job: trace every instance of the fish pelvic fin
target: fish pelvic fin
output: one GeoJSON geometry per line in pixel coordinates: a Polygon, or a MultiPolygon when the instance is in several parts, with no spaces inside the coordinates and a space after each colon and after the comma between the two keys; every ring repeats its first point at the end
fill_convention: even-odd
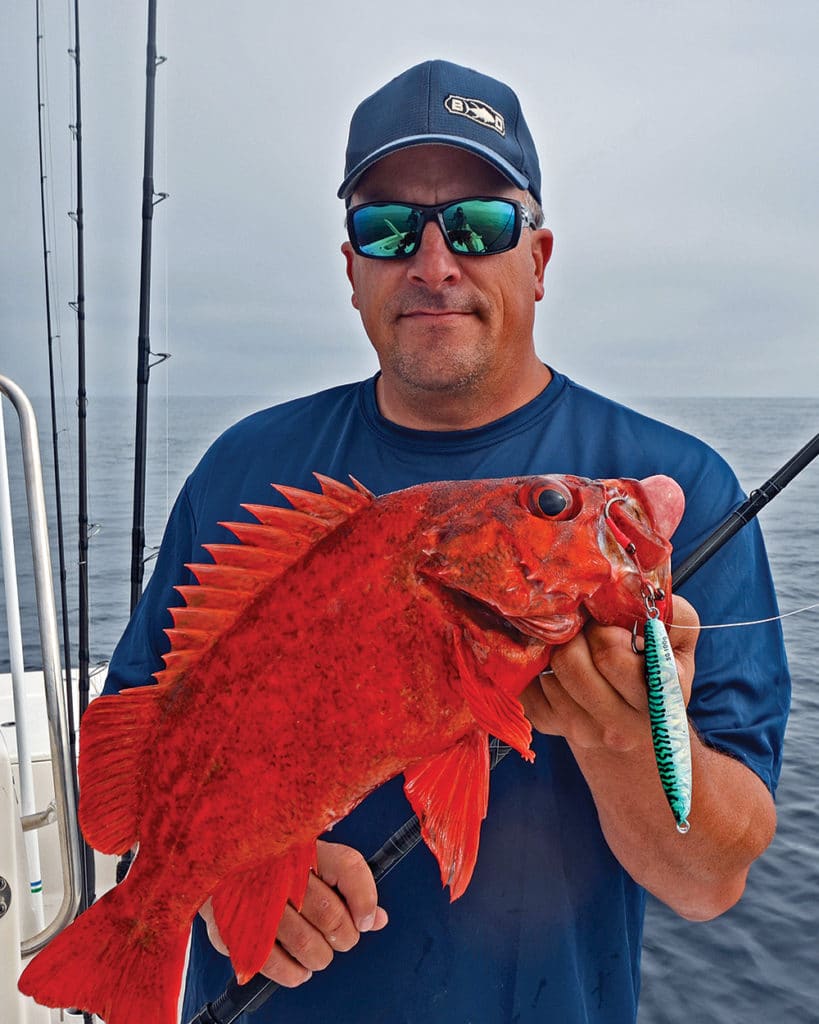
{"type": "Polygon", "coordinates": [[[171,643],[170,652],[164,656],[165,668],[156,674],[157,683],[170,685],[184,677],[214,643],[240,616],[261,590],[278,578],[319,542],[357,512],[371,505],[376,498],[356,481],[354,488],[315,473],[321,488],[320,493],[279,485],[273,485],[290,503],[292,507],[245,504],[241,506],[259,521],[255,523],[220,522],[240,543],[219,543],[204,545],[214,562],[186,564],[199,585],[175,587],[186,602],[183,606],[169,609],[174,627],[165,631],[171,643]]]}
{"type": "Polygon", "coordinates": [[[489,757],[488,734],[476,727],[445,751],[406,770],[404,791],[419,820],[423,839],[438,861],[443,885],[449,885],[451,902],[461,896],[471,880],[478,853],[481,823],[486,816],[489,790],[489,757]]]}
{"type": "Polygon", "coordinates": [[[244,984],[262,969],[272,950],[286,903],[290,901],[297,909],[301,908],[311,868],[316,867],[316,845],[315,840],[279,856],[269,858],[250,867],[233,873],[223,880],[213,894],[212,904],[217,927],[228,949],[239,984],[244,984]]]}
{"type": "Polygon", "coordinates": [[[485,730],[516,750],[527,761],[534,762],[535,754],[531,749],[532,729],[519,700],[509,694],[486,676],[479,666],[467,640],[457,629],[452,633],[456,661],[462,693],[475,719],[485,730]]]}
{"type": "Polygon", "coordinates": [[[38,1003],[57,1008],[75,1007],[97,1015],[109,1024],[175,1024],[189,929],[188,920],[180,930],[168,926],[166,922],[148,918],[142,924],[136,921],[133,899],[140,894],[125,894],[127,880],[104,896],[51,941],[27,966],[17,983],[21,992],[34,998],[38,1003]]]}
{"type": "Polygon", "coordinates": [[[152,686],[124,690],[120,694],[99,697],[90,704],[82,718],[79,766],[80,791],[79,806],[79,820],[86,839],[91,846],[105,854],[122,854],[134,845],[138,837],[141,791],[139,780],[148,737],[155,727],[161,708],[162,691],[152,686]]]}

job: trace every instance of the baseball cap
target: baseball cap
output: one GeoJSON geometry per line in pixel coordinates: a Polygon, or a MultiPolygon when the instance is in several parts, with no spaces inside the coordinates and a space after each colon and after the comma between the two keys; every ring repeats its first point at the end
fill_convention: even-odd
{"type": "Polygon", "coordinates": [[[365,170],[384,157],[401,149],[424,144],[444,144],[467,150],[485,159],[518,188],[529,191],[541,203],[541,178],[537,152],[516,95],[507,85],[475,70],[442,60],[432,60],[417,65],[402,73],[359,104],[352,117],[346,153],[345,177],[338,191],[339,198],[348,199],[365,170]]]}

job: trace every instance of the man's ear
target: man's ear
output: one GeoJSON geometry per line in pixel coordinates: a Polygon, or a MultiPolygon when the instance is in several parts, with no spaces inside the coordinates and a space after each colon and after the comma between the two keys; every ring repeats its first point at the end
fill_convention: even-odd
{"type": "Polygon", "coordinates": [[[345,257],[346,265],[346,274],[352,287],[351,303],[355,309],[359,309],[355,288],[354,265],[354,259],[355,253],[349,241],[345,241],[341,246],[341,250],[345,257]]]}
{"type": "Polygon", "coordinates": [[[542,228],[531,232],[531,243],[535,277],[535,300],[540,301],[545,294],[544,279],[545,269],[552,255],[554,240],[553,233],[548,229],[542,228]]]}

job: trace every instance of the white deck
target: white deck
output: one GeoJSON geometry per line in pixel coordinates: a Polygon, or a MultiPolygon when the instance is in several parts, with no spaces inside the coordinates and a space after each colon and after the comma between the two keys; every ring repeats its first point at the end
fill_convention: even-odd
{"type": "MultiPolygon", "coordinates": [[[[81,1021],[82,1017],[40,1007],[17,991],[16,982],[23,965],[20,956],[20,941],[38,931],[27,876],[27,860],[19,818],[19,785],[14,707],[10,674],[0,674],[0,874],[10,885],[12,896],[8,911],[0,920],[0,1018],[4,1024],[53,1024],[58,1021],[81,1021]]],[[[48,724],[41,672],[26,672],[24,678],[25,701],[37,810],[44,810],[54,797],[48,724]]],[[[57,825],[51,823],[38,831],[45,921],[53,920],[61,904],[63,892],[57,825]]],[[[97,895],[114,886],[116,858],[97,855],[97,895]]],[[[104,680],[104,667],[91,677],[92,698],[98,694],[104,680]]]]}

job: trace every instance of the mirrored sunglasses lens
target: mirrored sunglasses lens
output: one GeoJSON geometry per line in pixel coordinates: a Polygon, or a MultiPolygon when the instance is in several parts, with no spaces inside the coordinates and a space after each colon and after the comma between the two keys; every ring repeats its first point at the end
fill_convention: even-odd
{"type": "Polygon", "coordinates": [[[501,200],[470,200],[454,204],[442,212],[452,248],[457,252],[476,254],[490,254],[503,251],[511,246],[515,233],[517,209],[512,203],[501,200]]]}
{"type": "Polygon", "coordinates": [[[416,249],[418,236],[417,231],[421,218],[419,212],[404,204],[385,204],[364,207],[354,212],[352,216],[353,230],[358,247],[364,255],[381,258],[398,258],[411,255],[416,249]]]}

